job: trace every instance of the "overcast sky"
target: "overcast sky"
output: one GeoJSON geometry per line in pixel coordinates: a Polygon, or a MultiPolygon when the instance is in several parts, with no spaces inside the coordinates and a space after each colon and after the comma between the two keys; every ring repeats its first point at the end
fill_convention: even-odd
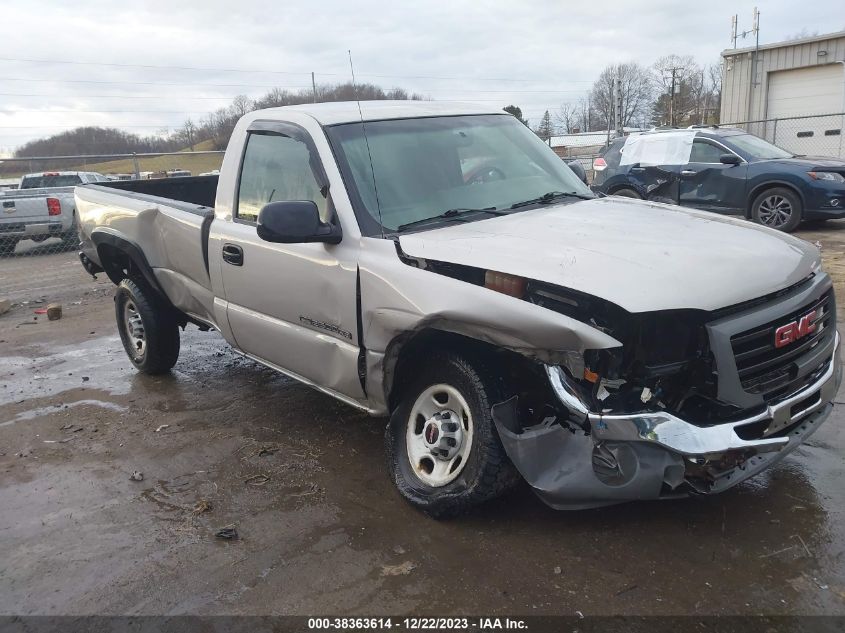
{"type": "Polygon", "coordinates": [[[413,2],[262,0],[166,0],[119,2],[112,0],[4,0],[0,9],[0,155],[29,140],[81,125],[116,126],[142,134],[178,128],[187,116],[197,119],[240,93],[258,97],[272,87],[309,87],[312,70],[321,84],[348,80],[347,49],[352,49],[358,79],[390,87],[400,86],[440,100],[480,101],[497,105],[518,104],[534,124],[546,109],[553,111],[563,102],[574,102],[584,95],[602,68],[613,62],[635,61],[648,65],[665,54],[693,55],[700,63],[714,63],[729,45],[731,15],[738,12],[740,28],[750,28],[753,5],[761,5],[761,43],[775,42],[800,33],[826,33],[845,29],[843,0],[815,0],[811,9],[792,0],[684,2],[677,0],[532,1],[464,0],[413,2]]]}

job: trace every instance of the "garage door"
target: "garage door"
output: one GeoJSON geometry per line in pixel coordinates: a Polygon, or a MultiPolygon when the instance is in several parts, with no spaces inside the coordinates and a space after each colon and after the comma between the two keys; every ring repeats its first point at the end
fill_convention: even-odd
{"type": "Polygon", "coordinates": [[[832,156],[842,156],[843,115],[839,114],[845,111],[845,65],[837,63],[826,65],[774,72],[769,75],[767,119],[779,119],[791,117],[809,117],[813,115],[838,115],[783,121],[779,121],[776,128],[770,130],[776,144],[797,154],[832,156]]]}

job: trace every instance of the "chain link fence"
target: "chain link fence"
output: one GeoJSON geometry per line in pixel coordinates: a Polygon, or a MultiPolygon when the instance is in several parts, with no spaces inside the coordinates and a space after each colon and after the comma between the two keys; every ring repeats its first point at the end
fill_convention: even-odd
{"type": "Polygon", "coordinates": [[[795,154],[803,155],[845,158],[845,113],[783,118],[727,123],[719,123],[720,127],[737,127],[745,130],[795,154]]]}
{"type": "Polygon", "coordinates": [[[183,152],[148,154],[120,154],[0,159],[0,284],[3,280],[3,262],[16,257],[43,257],[75,251],[78,243],[76,235],[76,217],[73,190],[76,183],[92,181],[173,178],[216,173],[221,167],[224,151],[184,151],[183,152]]]}

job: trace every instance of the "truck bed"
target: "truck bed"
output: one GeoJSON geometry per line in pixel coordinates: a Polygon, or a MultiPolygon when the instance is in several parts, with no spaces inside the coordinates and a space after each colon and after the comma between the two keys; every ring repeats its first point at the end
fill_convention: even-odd
{"type": "Polygon", "coordinates": [[[214,325],[213,295],[209,273],[208,242],[211,224],[214,218],[214,199],[216,195],[217,176],[204,176],[142,181],[117,181],[77,186],[75,194],[83,252],[91,259],[100,264],[94,231],[104,232],[137,246],[144,255],[161,287],[174,306],[191,316],[214,325]]]}

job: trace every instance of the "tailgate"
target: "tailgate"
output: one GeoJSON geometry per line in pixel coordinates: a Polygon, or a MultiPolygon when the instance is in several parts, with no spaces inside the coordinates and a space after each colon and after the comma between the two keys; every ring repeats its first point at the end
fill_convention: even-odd
{"type": "Polygon", "coordinates": [[[42,219],[47,222],[50,218],[48,212],[46,196],[19,196],[6,196],[0,197],[2,201],[2,215],[0,215],[0,219],[3,223],[14,222],[25,220],[42,219]]]}

